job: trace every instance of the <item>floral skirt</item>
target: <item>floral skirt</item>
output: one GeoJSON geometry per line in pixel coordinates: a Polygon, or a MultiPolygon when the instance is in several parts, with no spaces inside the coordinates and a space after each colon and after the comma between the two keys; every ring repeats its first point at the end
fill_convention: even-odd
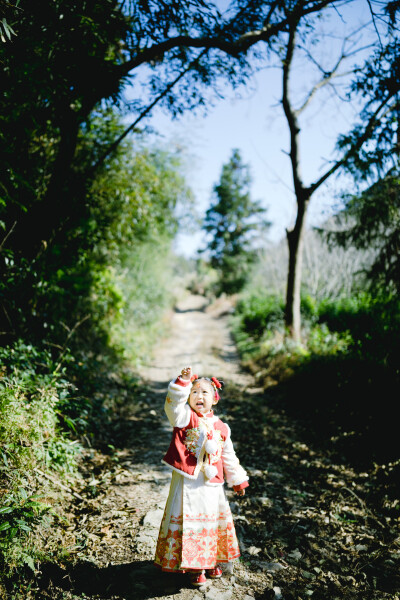
{"type": "Polygon", "coordinates": [[[206,486],[204,482],[204,474],[200,472],[198,479],[194,480],[184,477],[173,470],[169,494],[160,528],[156,551],[155,564],[164,571],[177,572],[183,572],[201,569],[210,569],[215,567],[217,563],[230,561],[237,558],[240,554],[231,511],[222,486],[206,486]]]}

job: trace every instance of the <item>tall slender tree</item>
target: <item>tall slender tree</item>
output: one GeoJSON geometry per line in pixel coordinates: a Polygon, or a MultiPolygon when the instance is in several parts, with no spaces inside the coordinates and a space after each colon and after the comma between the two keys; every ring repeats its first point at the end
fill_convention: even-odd
{"type": "Polygon", "coordinates": [[[230,294],[240,291],[246,282],[249,274],[249,269],[255,257],[255,246],[256,232],[264,231],[271,225],[264,219],[266,210],[259,202],[251,199],[251,179],[249,167],[243,162],[239,150],[234,149],[230,159],[223,167],[219,183],[214,186],[214,199],[206,214],[203,227],[210,237],[207,247],[212,265],[219,273],[218,292],[225,292],[230,294]]]}
{"type": "MultiPolygon", "coordinates": [[[[300,118],[319,90],[328,85],[332,86],[336,77],[340,76],[347,59],[357,53],[357,47],[350,37],[343,39],[343,45],[334,64],[327,68],[317,63],[322,77],[308,89],[303,101],[293,94],[291,87],[292,73],[294,69],[296,52],[299,48],[298,40],[304,33],[304,26],[307,22],[302,15],[290,20],[282,64],[282,93],[281,100],[290,135],[290,145],[289,154],[291,165],[294,192],[297,208],[295,223],[292,229],[287,231],[287,238],[289,253],[285,313],[285,323],[290,336],[297,342],[301,342],[301,322],[300,305],[303,247],[306,219],[311,199],[317,190],[331,177],[341,169],[347,168],[354,169],[354,165],[361,160],[368,144],[372,141],[374,131],[378,139],[381,120],[390,121],[396,114],[396,95],[399,89],[398,64],[394,59],[393,43],[388,45],[391,49],[390,56],[392,60],[389,69],[390,77],[384,77],[373,98],[367,98],[365,109],[361,113],[364,119],[350,134],[341,137],[341,145],[342,151],[314,181],[307,185],[302,174],[302,164],[300,148],[300,140],[302,129],[300,118]]],[[[374,68],[366,64],[368,76],[360,76],[358,66],[346,66],[356,77],[356,81],[363,80],[364,90],[370,90],[373,83],[372,72],[374,68]]],[[[387,60],[383,58],[384,52],[379,52],[380,58],[376,58],[375,69],[379,63],[381,69],[387,60]]],[[[377,143],[379,147],[382,152],[382,143],[377,143]]],[[[315,59],[309,54],[315,64],[315,59]]]]}

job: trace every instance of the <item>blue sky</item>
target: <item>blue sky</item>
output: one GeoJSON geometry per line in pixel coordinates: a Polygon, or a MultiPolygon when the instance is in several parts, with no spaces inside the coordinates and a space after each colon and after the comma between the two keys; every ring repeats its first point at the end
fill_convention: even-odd
{"type": "MultiPolygon", "coordinates": [[[[281,71],[277,68],[266,68],[257,74],[246,88],[240,90],[240,96],[226,85],[224,96],[206,115],[186,113],[177,120],[172,120],[169,114],[157,108],[146,121],[157,133],[161,141],[169,145],[182,144],[188,149],[187,174],[188,181],[194,192],[199,213],[203,214],[209,205],[213,186],[219,179],[222,167],[229,159],[233,148],[239,149],[245,162],[249,165],[253,179],[252,196],[268,208],[267,218],[274,223],[268,236],[271,243],[280,240],[285,234],[285,228],[290,228],[293,224],[296,212],[296,204],[292,189],[290,162],[286,153],[289,148],[288,130],[279,100],[281,91],[281,71]]],[[[333,151],[338,133],[346,131],[355,119],[357,107],[341,102],[329,89],[325,89],[307,109],[301,119],[301,162],[305,183],[309,184],[321,175],[328,163],[334,156],[333,151]]],[[[327,67],[331,66],[340,48],[342,32],[353,30],[370,19],[367,1],[357,0],[343,14],[343,19],[334,12],[327,23],[321,23],[320,42],[316,42],[313,51],[327,67]]],[[[328,181],[311,200],[308,221],[309,225],[319,224],[338,207],[338,195],[345,185],[344,178],[334,178],[328,181]]],[[[291,87],[298,98],[307,93],[310,83],[315,82],[318,76],[315,70],[303,60],[297,60],[291,87]]],[[[201,234],[182,235],[177,239],[177,251],[187,256],[193,256],[201,243],[201,234]]],[[[370,27],[359,34],[358,45],[365,45],[374,33],[370,27]]]]}

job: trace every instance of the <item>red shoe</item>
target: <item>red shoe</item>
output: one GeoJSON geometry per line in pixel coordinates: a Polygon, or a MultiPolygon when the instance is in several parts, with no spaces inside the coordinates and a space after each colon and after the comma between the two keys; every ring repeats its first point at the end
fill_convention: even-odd
{"type": "Polygon", "coordinates": [[[211,569],[207,571],[209,577],[214,579],[219,578],[222,576],[222,571],[220,567],[216,567],[213,569],[211,569]]]}
{"type": "Polygon", "coordinates": [[[200,586],[206,583],[208,581],[207,580],[204,574],[204,571],[202,571],[198,573],[191,573],[190,576],[190,581],[192,585],[196,586],[200,586]]]}

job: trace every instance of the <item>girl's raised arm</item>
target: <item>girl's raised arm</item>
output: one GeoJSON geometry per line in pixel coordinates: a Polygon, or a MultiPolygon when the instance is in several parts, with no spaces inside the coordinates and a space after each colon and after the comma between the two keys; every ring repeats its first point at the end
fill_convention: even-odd
{"type": "Polygon", "coordinates": [[[187,402],[191,387],[191,383],[190,379],[191,375],[191,367],[187,367],[182,370],[181,374],[177,379],[170,382],[164,408],[171,426],[180,428],[185,427],[189,424],[191,410],[187,402]]]}

